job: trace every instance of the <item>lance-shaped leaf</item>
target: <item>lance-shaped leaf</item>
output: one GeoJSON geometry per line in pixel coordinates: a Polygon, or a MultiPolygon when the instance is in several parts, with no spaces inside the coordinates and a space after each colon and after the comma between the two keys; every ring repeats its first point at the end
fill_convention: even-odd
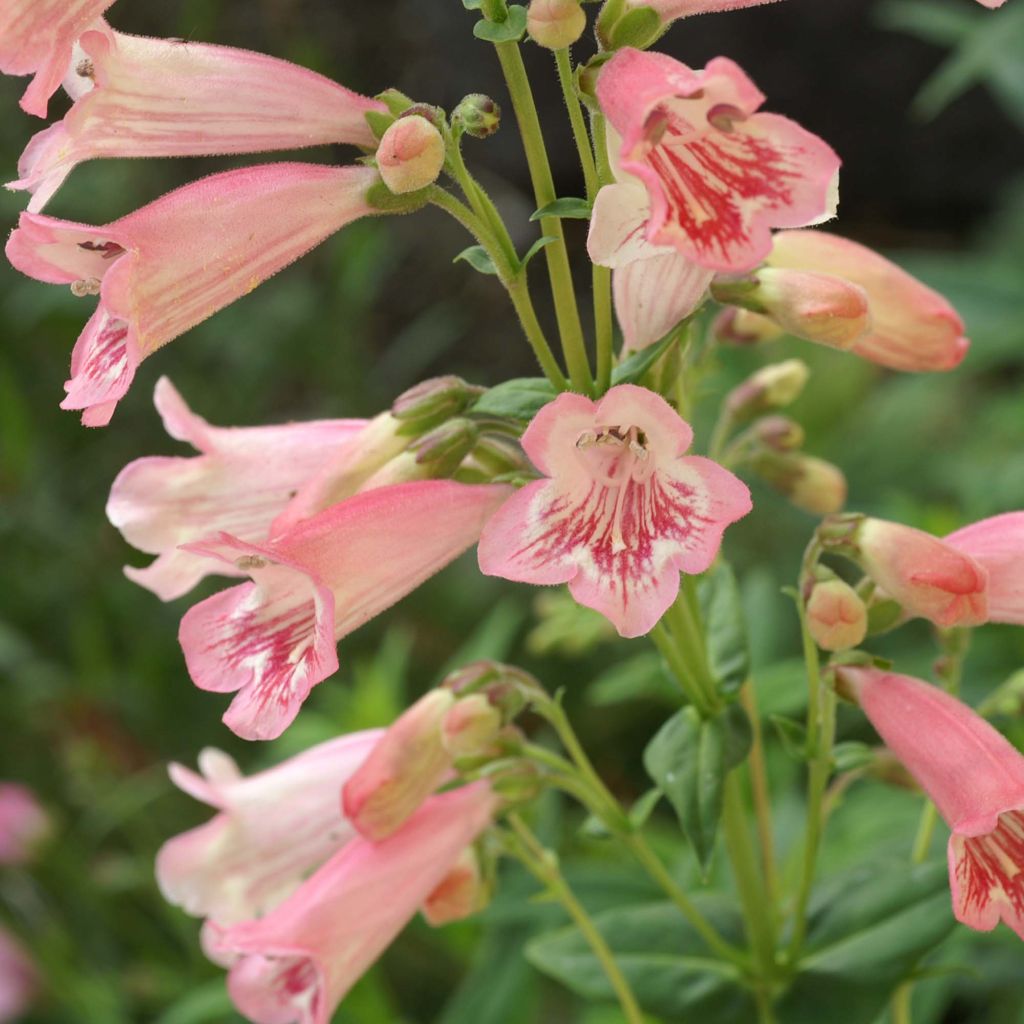
{"type": "Polygon", "coordinates": [[[739,589],[733,570],[725,563],[720,563],[700,578],[699,593],[702,616],[706,631],[709,666],[718,684],[719,693],[728,698],[734,698],[749,675],[750,665],[745,618],[739,589]]]}

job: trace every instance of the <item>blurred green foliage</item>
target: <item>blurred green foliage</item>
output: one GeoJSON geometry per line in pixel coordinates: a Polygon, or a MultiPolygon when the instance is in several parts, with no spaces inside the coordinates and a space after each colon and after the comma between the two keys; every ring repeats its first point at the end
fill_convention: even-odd
{"type": "MultiPolygon", "coordinates": [[[[163,434],[146,395],[160,373],[168,373],[197,412],[225,425],[374,413],[419,378],[442,369],[488,383],[533,372],[494,282],[449,261],[466,243],[438,214],[426,212],[413,221],[358,224],[147,362],[109,429],[89,432],[57,407],[71,345],[87,315],[87,301],[2,270],[0,377],[0,532],[5,560],[0,607],[0,776],[31,784],[57,820],[57,833],[37,867],[0,875],[0,919],[24,938],[41,964],[46,986],[32,1024],[224,1024],[235,1021],[219,971],[202,958],[195,923],[164,903],[155,889],[151,863],[161,841],[204,820],[207,812],[170,788],[163,765],[175,758],[191,765],[203,745],[223,746],[251,771],[342,731],[382,724],[453,666],[483,656],[521,662],[553,689],[561,686],[579,732],[613,790],[629,805],[648,790],[639,753],[676,704],[659,661],[641,642],[622,642],[556,592],[541,594],[478,575],[470,555],[341,645],[341,673],[315,690],[295,725],[275,744],[245,745],[217,721],[225,701],[190,684],[175,637],[182,610],[218,584],[167,607],[120,576],[119,564],[140,561],[102,517],[105,497],[116,472],[133,457],[182,451],[163,434]]],[[[812,364],[814,380],[792,412],[808,429],[808,451],[841,464],[850,479],[850,506],[942,533],[977,518],[1024,506],[1024,182],[1010,183],[960,249],[895,253],[899,261],[947,294],[965,317],[974,347],[960,370],[949,375],[899,376],[799,342],[723,352],[696,419],[697,438],[707,440],[715,396],[766,361],[797,354],[812,364]]],[[[435,932],[417,921],[343,1004],[338,1024],[613,1024],[617,1012],[588,1004],[532,968],[520,951],[545,949],[539,936],[564,926],[558,908],[531,901],[534,882],[509,868],[493,904],[479,919],[435,932]]],[[[813,521],[755,483],[755,514],[731,530],[726,545],[741,580],[761,712],[799,718],[805,701],[794,610],[780,589],[791,582],[813,521]]],[[[1019,942],[1004,929],[983,937],[959,929],[927,957],[914,1003],[916,1024],[1019,1024],[1024,1018],[1019,942]]],[[[821,860],[826,877],[908,855],[922,801],[915,793],[859,776],[838,796],[821,860]]],[[[969,83],[983,78],[1020,117],[1019,62],[985,47],[978,10],[937,17],[933,3],[888,4],[886,19],[957,50],[921,94],[920,109],[932,115],[969,83]]],[[[538,832],[560,848],[567,874],[586,905],[597,913],[638,905],[656,913],[658,895],[584,828],[581,814],[552,797],[538,808],[538,832]]],[[[53,205],[53,213],[102,223],[219,164],[197,161],[82,166],[53,205]]],[[[1024,631],[988,626],[972,645],[963,690],[978,702],[1024,663],[1024,631]]],[[[767,737],[783,876],[791,882],[802,808],[801,770],[774,735],[767,737]]],[[[874,646],[906,671],[928,677],[935,651],[928,629],[913,624],[874,646]]],[[[697,887],[698,871],[669,810],[661,805],[652,819],[653,841],[681,881],[697,887]]],[[[213,39],[224,5],[193,0],[152,29],[213,39]]],[[[278,53],[338,74],[313,29],[284,32],[278,53]]],[[[28,133],[23,118],[0,120],[0,151],[11,169],[28,133]]],[[[841,739],[874,741],[861,717],[841,716],[841,739]]],[[[524,222],[532,205],[508,186],[504,205],[524,222]]],[[[710,871],[709,899],[728,888],[727,873],[716,860],[710,871]]],[[[1019,745],[1024,742],[1020,713],[997,719],[1019,745]]],[[[13,224],[23,198],[0,196],[0,216],[13,224]]],[[[0,98],[12,113],[21,82],[6,80],[0,98]]]]}

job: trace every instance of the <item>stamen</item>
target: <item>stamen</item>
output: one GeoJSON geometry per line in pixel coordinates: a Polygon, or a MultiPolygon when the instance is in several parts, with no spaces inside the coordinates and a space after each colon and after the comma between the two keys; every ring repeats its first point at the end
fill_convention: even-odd
{"type": "Polygon", "coordinates": [[[88,58],[84,58],[76,64],[75,71],[78,76],[85,78],[94,79],[95,69],[92,60],[88,58]]]}
{"type": "Polygon", "coordinates": [[[89,242],[78,243],[78,247],[83,250],[91,252],[97,252],[101,253],[104,260],[113,259],[121,255],[125,251],[123,247],[112,241],[100,242],[89,242]]]}
{"type": "Polygon", "coordinates": [[[79,298],[91,295],[100,295],[101,285],[100,279],[93,277],[73,281],[70,286],[70,290],[74,296],[79,298]]]}
{"type": "Polygon", "coordinates": [[[258,555],[250,554],[241,556],[235,560],[235,564],[238,569],[245,571],[264,568],[269,564],[268,560],[258,555]]]}
{"type": "Polygon", "coordinates": [[[717,104],[708,111],[707,120],[712,126],[724,132],[731,132],[735,122],[746,120],[746,115],[738,108],[729,104],[717,104]]]}

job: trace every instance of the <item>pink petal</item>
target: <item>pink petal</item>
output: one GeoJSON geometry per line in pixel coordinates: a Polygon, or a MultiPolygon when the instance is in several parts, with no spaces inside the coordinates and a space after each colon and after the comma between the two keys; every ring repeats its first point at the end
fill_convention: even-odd
{"type": "Polygon", "coordinates": [[[645,348],[661,339],[701,304],[714,274],[681,256],[673,249],[649,259],[641,259],[615,270],[613,274],[613,290],[616,314],[624,336],[623,352],[645,348]]]}
{"type": "Polygon", "coordinates": [[[988,834],[970,837],[955,832],[950,838],[948,848],[949,873],[954,912],[958,920],[977,930],[990,931],[1002,920],[1024,939],[1024,813],[1017,809],[1000,815],[996,826],[988,834]]]}
{"type": "Polygon", "coordinates": [[[0,926],[0,1022],[16,1022],[23,1019],[23,1015],[29,1008],[38,988],[38,975],[35,966],[26,953],[8,932],[0,926]]]}
{"type": "Polygon", "coordinates": [[[19,180],[7,187],[34,192],[29,210],[40,210],[73,167],[85,160],[108,157],[153,157],[257,152],[339,142],[373,148],[375,141],[364,114],[386,109],[382,103],[354,93],[319,75],[281,59],[227,47],[126,35],[106,29],[86,32],[80,39],[81,58],[88,66],[96,87],[86,90],[63,121],[34,137],[19,164],[19,180]]]}
{"type": "Polygon", "coordinates": [[[946,537],[945,543],[974,559],[988,572],[988,617],[990,621],[1024,625],[1024,512],[1011,512],[974,523],[946,537]]]}
{"type": "Polygon", "coordinates": [[[626,266],[636,260],[655,257],[664,251],[648,241],[645,232],[645,227],[650,215],[650,203],[643,185],[635,179],[628,178],[624,181],[602,187],[594,202],[588,236],[588,252],[592,261],[600,265],[616,268],[626,266]]]}
{"type": "Polygon", "coordinates": [[[771,2],[771,0],[629,0],[631,6],[649,6],[657,12],[663,22],[667,22],[692,15],[712,12],[731,11],[771,2]]]}

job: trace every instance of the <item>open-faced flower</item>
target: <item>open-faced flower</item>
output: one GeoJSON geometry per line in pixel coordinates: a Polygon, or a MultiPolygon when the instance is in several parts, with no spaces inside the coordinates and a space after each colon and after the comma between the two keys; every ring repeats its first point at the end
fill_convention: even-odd
{"type": "Polygon", "coordinates": [[[1024,757],[995,728],[961,702],[936,687],[916,679],[871,668],[842,667],[839,677],[852,691],[882,739],[933,800],[952,832],[948,846],[949,873],[955,917],[971,927],[991,931],[1001,918],[1024,939],[1024,757]]]}
{"type": "Polygon", "coordinates": [[[21,784],[10,782],[0,782],[0,866],[22,864],[30,860],[40,844],[51,830],[51,820],[31,790],[21,784]]]}
{"type": "Polygon", "coordinates": [[[38,987],[38,977],[36,969],[27,954],[8,932],[0,926],[0,1024],[14,1024],[18,1021],[22,1020],[32,1001],[38,987]]]}
{"type": "Polygon", "coordinates": [[[191,608],[181,622],[180,638],[191,677],[199,688],[215,692],[238,692],[223,720],[238,734],[249,739],[272,739],[286,729],[313,686],[338,669],[336,642],[415,589],[478,540],[484,522],[510,493],[506,485],[467,485],[445,480],[427,480],[369,490],[332,506],[264,544],[250,544],[224,532],[189,546],[191,550],[225,561],[252,576],[252,581],[216,594],[191,608]]]}
{"type": "Polygon", "coordinates": [[[982,566],[988,577],[988,621],[1024,625],[1024,512],[1017,511],[991,517],[972,524],[947,536],[944,542],[968,556],[982,566]]]}
{"type": "Polygon", "coordinates": [[[238,924],[221,932],[217,943],[222,951],[239,957],[230,970],[227,987],[238,1010],[257,1024],[326,1024],[351,986],[372,965],[418,910],[448,877],[465,850],[492,821],[498,802],[486,784],[477,783],[430,798],[397,832],[377,844],[359,837],[351,841],[265,918],[238,924]]]}
{"type": "Polygon", "coordinates": [[[79,84],[76,101],[64,119],[33,137],[19,162],[19,179],[7,187],[33,192],[28,210],[40,211],[75,166],[94,158],[191,156],[293,149],[319,144],[346,143],[372,148],[376,142],[364,115],[370,111],[386,111],[384,103],[359,95],[318,74],[284,60],[235,48],[166,39],[154,39],[122,34],[102,25],[81,35],[70,73],[79,84]]]}
{"type": "Polygon", "coordinates": [[[30,114],[45,118],[49,99],[60,85],[68,70],[75,43],[86,30],[95,25],[102,26],[101,16],[114,0],[1,0],[0,5],[0,71],[9,75],[35,74],[20,102],[21,107],[30,114]]]}
{"type": "Polygon", "coordinates": [[[735,475],[709,459],[684,454],[692,441],[692,430],[659,395],[631,384],[614,387],[598,402],[567,392],[540,410],[522,437],[523,448],[545,479],[528,484],[510,498],[488,522],[479,542],[479,565],[484,573],[536,584],[566,584],[577,601],[606,615],[624,637],[646,634],[677,597],[680,571],[696,575],[709,567],[717,553],[725,527],[743,517],[751,508],[749,490],[735,475]]]}
{"type": "Polygon", "coordinates": [[[286,506],[300,486],[341,449],[355,442],[368,421],[356,419],[326,420],[253,427],[215,427],[191,411],[166,376],[157,381],[153,400],[171,437],[191,444],[200,454],[193,456],[149,456],[133,461],[121,471],[113,483],[106,510],[109,521],[139,550],[159,556],[146,568],[125,567],[126,576],[166,601],[183,595],[208,574],[245,575],[240,570],[178,546],[223,530],[246,541],[260,542],[267,538],[272,521],[286,506]]]}
{"type": "Polygon", "coordinates": [[[157,879],[165,899],[193,915],[207,917],[219,928],[265,914],[294,891],[304,878],[356,835],[354,827],[342,814],[339,797],[340,789],[365,760],[383,734],[383,730],[368,730],[331,739],[264,771],[245,777],[227,753],[207,748],[199,756],[200,775],[177,763],[170,766],[170,776],[179,788],[219,811],[209,822],[173,838],[163,845],[156,860],[157,879]]]}
{"type": "Polygon", "coordinates": [[[282,163],[233,170],[191,183],[108,225],[96,227],[24,212],[6,247],[8,258],[21,272],[44,282],[69,284],[76,295],[99,294],[99,305],[75,345],[63,408],[84,410],[82,420],[88,426],[105,426],[129,386],[139,362],[160,347],[245,294],[352,220],[374,212],[366,193],[379,179],[372,168],[282,163]]]}
{"type": "Polygon", "coordinates": [[[989,577],[983,565],[957,547],[930,534],[902,524],[868,517],[857,528],[855,541],[861,566],[885,592],[912,614],[926,618],[942,628],[976,626],[988,621],[989,577]]]}
{"type": "Polygon", "coordinates": [[[881,255],[853,241],[819,230],[794,230],[776,232],[767,261],[770,267],[833,276],[860,287],[866,296],[870,323],[868,329],[852,341],[851,351],[877,364],[901,371],[937,371],[953,369],[962,361],[969,347],[961,318],[945,298],[881,255]]]}
{"type": "Polygon", "coordinates": [[[630,175],[642,184],[645,195],[628,179],[606,187],[598,197],[591,228],[590,251],[595,261],[609,266],[633,261],[640,237],[658,246],[669,247],[707,271],[740,272],[751,269],[770,252],[772,228],[805,226],[833,215],[840,158],[821,139],[780,115],[757,112],[765,98],[739,67],[727,58],[716,58],[698,72],[665,55],[626,48],[618,52],[602,69],[597,84],[598,103],[621,140],[617,176],[630,175]]]}

